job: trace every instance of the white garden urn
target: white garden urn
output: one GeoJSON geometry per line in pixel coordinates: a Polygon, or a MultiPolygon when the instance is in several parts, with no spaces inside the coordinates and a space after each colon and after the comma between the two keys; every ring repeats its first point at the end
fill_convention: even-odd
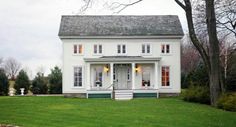
{"type": "Polygon", "coordinates": [[[22,95],[24,95],[24,92],[25,88],[20,88],[21,94],[22,95]]]}

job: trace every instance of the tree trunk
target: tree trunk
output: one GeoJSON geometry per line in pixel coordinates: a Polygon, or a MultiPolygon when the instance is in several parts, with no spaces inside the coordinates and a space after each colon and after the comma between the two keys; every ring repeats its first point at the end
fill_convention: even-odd
{"type": "Polygon", "coordinates": [[[207,28],[209,39],[209,51],[210,65],[210,69],[211,67],[209,74],[210,82],[210,86],[211,104],[214,106],[216,106],[217,101],[220,95],[220,78],[221,72],[219,56],[219,42],[217,37],[216,24],[215,11],[214,4],[214,0],[205,0],[206,4],[206,12],[207,28]]]}
{"type": "Polygon", "coordinates": [[[210,86],[210,91],[211,105],[216,106],[218,98],[219,98],[221,92],[220,90],[221,86],[220,85],[221,77],[221,72],[219,56],[219,42],[217,37],[216,24],[215,11],[214,4],[214,0],[205,0],[206,6],[206,7],[207,27],[209,40],[209,53],[208,55],[205,49],[198,39],[196,35],[193,22],[191,1],[189,0],[184,0],[185,5],[181,2],[179,0],[175,0],[178,5],[183,8],[183,9],[186,13],[186,15],[188,26],[190,36],[191,40],[196,48],[199,52],[207,68],[208,73],[210,80],[209,78],[210,86]]]}

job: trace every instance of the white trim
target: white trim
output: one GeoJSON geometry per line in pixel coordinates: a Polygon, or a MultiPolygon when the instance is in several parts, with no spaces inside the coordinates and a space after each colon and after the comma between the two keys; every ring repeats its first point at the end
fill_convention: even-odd
{"type": "MultiPolygon", "coordinates": [[[[114,64],[112,63],[110,63],[110,85],[113,84],[113,72],[114,64]]],[[[109,89],[114,89],[112,87],[109,89]]]]}
{"type": "Polygon", "coordinates": [[[95,56],[102,56],[103,54],[103,48],[104,50],[103,46],[104,47],[103,44],[99,43],[95,43],[97,44],[92,44],[92,55],[95,56]],[[94,45],[97,45],[97,53],[94,53],[94,45]],[[102,53],[99,53],[99,45],[101,45],[102,47],[102,53]]]}
{"type": "Polygon", "coordinates": [[[140,54],[143,56],[151,56],[152,54],[152,52],[153,48],[151,47],[153,47],[151,43],[142,43],[141,46],[140,50],[141,52],[140,54]],[[150,47],[150,53],[147,53],[147,45],[151,46],[150,47]],[[142,52],[142,48],[142,47],[144,44],[145,51],[144,49],[145,53],[142,52]]]}
{"type": "Polygon", "coordinates": [[[121,44],[117,44],[116,48],[116,52],[117,56],[126,56],[127,54],[127,44],[123,43],[119,43],[121,44]],[[120,53],[118,53],[118,45],[120,45],[120,53]],[[123,53],[123,45],[125,45],[125,53],[123,53]]]}
{"type": "Polygon", "coordinates": [[[73,72],[72,76],[73,74],[72,79],[72,87],[70,88],[75,89],[84,89],[85,88],[84,85],[85,84],[84,81],[84,77],[85,77],[84,73],[84,69],[83,65],[72,65],[72,74],[73,72]],[[74,68],[76,67],[81,67],[82,71],[82,86],[74,86],[74,68]]]}
{"type": "Polygon", "coordinates": [[[159,84],[158,79],[159,79],[158,76],[159,78],[158,69],[159,62],[155,62],[154,65],[154,89],[158,89],[158,84],[159,86],[158,82],[159,84]]]}
{"type": "Polygon", "coordinates": [[[86,63],[87,67],[86,65],[87,77],[86,78],[87,90],[91,89],[91,64],[90,63],[86,63]]]}
{"type": "Polygon", "coordinates": [[[160,69],[161,67],[160,71],[161,75],[160,74],[161,79],[160,77],[161,81],[159,82],[161,82],[160,87],[162,89],[172,89],[172,85],[171,80],[172,76],[171,78],[171,70],[172,70],[170,65],[161,65],[160,69]],[[169,67],[169,86],[162,86],[162,67],[169,67]]]}
{"type": "Polygon", "coordinates": [[[72,50],[72,55],[75,56],[83,56],[84,54],[85,49],[84,44],[78,43],[73,43],[72,47],[73,45],[72,50]],[[79,45],[82,45],[82,53],[79,53],[79,45]],[[76,45],[77,46],[76,51],[77,49],[77,53],[74,53],[74,45],[76,45]]]}
{"type": "Polygon", "coordinates": [[[182,39],[183,35],[167,35],[165,36],[59,36],[60,39],[97,39],[97,38],[101,39],[99,38],[104,39],[118,39],[122,38],[127,39],[125,38],[138,39],[136,38],[141,39],[182,39]]]}
{"type": "Polygon", "coordinates": [[[135,73],[135,67],[136,63],[132,63],[132,70],[131,68],[132,72],[132,76],[131,74],[132,78],[132,89],[135,89],[135,81],[136,73],[135,75],[136,71],[135,73]]]}
{"type": "Polygon", "coordinates": [[[113,62],[115,61],[117,63],[125,63],[123,62],[128,63],[138,62],[143,63],[154,63],[156,61],[160,61],[161,59],[161,57],[149,57],[147,58],[142,57],[138,58],[84,58],[84,61],[89,62],[96,62],[98,65],[101,61],[101,63],[106,62],[113,62]]]}
{"type": "Polygon", "coordinates": [[[160,55],[163,56],[171,56],[172,54],[172,45],[169,43],[161,43],[160,48],[160,55]],[[169,45],[169,53],[166,53],[166,45],[169,45]],[[162,53],[162,48],[161,50],[162,46],[163,44],[164,46],[164,53],[162,53]]]}

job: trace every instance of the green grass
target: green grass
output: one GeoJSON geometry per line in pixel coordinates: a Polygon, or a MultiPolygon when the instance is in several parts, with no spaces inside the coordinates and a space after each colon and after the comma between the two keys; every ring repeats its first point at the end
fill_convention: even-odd
{"type": "Polygon", "coordinates": [[[147,127],[151,126],[160,127],[236,127],[236,113],[216,109],[206,105],[197,104],[185,102],[177,98],[146,99],[134,99],[130,101],[116,101],[108,99],[82,99],[74,98],[52,97],[0,97],[0,123],[17,125],[25,127],[85,127],[95,126],[98,127],[125,127],[129,126],[138,127],[147,127]]]}

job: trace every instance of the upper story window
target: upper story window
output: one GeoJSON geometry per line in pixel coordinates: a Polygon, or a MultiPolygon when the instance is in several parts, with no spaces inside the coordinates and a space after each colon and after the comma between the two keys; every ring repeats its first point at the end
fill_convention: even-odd
{"type": "Polygon", "coordinates": [[[126,54],[126,45],[122,44],[124,45],[117,45],[117,53],[120,54],[126,54]]]}
{"type": "Polygon", "coordinates": [[[162,44],[161,47],[161,53],[165,54],[169,54],[170,52],[170,45],[168,44],[162,44]]]}
{"type": "Polygon", "coordinates": [[[142,44],[142,54],[150,54],[151,52],[151,48],[150,44],[142,44]]]}
{"type": "Polygon", "coordinates": [[[74,86],[77,87],[82,87],[82,67],[80,66],[76,67],[74,67],[74,86]]]}
{"type": "Polygon", "coordinates": [[[169,75],[170,70],[169,66],[163,66],[162,69],[162,86],[170,86],[170,83],[169,78],[170,80],[169,75]]]}
{"type": "Polygon", "coordinates": [[[95,44],[94,47],[94,54],[102,54],[102,45],[98,44],[100,45],[95,44]]]}
{"type": "Polygon", "coordinates": [[[82,44],[77,44],[79,45],[74,45],[73,48],[74,51],[72,52],[75,54],[82,54],[83,52],[83,48],[82,44]]]}

